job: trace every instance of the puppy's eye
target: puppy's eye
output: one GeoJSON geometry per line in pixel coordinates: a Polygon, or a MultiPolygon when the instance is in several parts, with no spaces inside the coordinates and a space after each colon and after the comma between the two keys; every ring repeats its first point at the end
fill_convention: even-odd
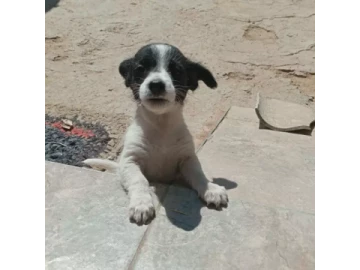
{"type": "Polygon", "coordinates": [[[169,68],[170,73],[174,76],[180,76],[182,71],[180,67],[174,63],[172,63],[174,62],[170,63],[169,68]]]}
{"type": "Polygon", "coordinates": [[[143,74],[145,72],[145,68],[142,66],[140,65],[135,68],[135,72],[137,72],[139,74],[143,74]]]}

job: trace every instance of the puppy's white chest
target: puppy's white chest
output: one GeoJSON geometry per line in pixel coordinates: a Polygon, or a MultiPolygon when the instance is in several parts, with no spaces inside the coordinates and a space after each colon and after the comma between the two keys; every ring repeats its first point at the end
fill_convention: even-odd
{"type": "Polygon", "coordinates": [[[148,180],[152,182],[170,182],[174,180],[178,173],[178,167],[179,163],[182,159],[182,155],[179,155],[181,152],[180,146],[168,144],[158,146],[160,145],[148,145],[148,157],[144,163],[144,173],[148,180]]]}
{"type": "Polygon", "coordinates": [[[175,180],[179,172],[179,166],[183,160],[194,154],[194,146],[192,138],[181,116],[181,112],[177,111],[163,119],[154,118],[151,114],[139,107],[137,114],[136,120],[130,127],[125,138],[124,149],[122,154],[121,163],[125,165],[127,161],[133,162],[134,160],[140,167],[141,171],[147,180],[151,182],[171,182],[175,180]]]}

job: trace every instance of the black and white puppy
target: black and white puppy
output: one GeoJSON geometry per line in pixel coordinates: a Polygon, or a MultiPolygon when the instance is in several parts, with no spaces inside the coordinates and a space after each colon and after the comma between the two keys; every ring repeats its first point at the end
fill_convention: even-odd
{"type": "Polygon", "coordinates": [[[179,176],[188,182],[191,186],[207,204],[217,207],[227,206],[228,197],[224,188],[209,181],[205,175],[196,154],[192,137],[184,121],[182,113],[182,107],[188,90],[196,90],[201,79],[208,87],[213,88],[217,87],[217,83],[210,71],[203,66],[188,59],[175,47],[167,44],[150,44],[141,48],[134,57],[123,61],[118,69],[125,80],[125,85],[131,89],[138,106],[135,117],[126,134],[124,144],[119,163],[95,159],[86,160],[85,163],[94,167],[101,167],[118,172],[124,188],[128,191],[130,202],[130,219],[139,224],[147,224],[155,215],[155,210],[151,192],[149,182],[170,182],[179,176]]]}

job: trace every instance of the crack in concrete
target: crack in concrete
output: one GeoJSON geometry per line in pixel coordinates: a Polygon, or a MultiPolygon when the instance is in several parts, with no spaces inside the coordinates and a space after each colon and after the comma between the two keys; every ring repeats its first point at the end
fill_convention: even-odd
{"type": "Polygon", "coordinates": [[[315,72],[305,71],[301,71],[290,68],[279,68],[277,70],[283,73],[289,74],[290,76],[294,76],[300,78],[306,78],[310,75],[315,75],[315,72]]]}
{"type": "MultiPolygon", "coordinates": [[[[244,32],[243,37],[244,37],[249,40],[256,40],[259,38],[252,37],[251,32],[252,31],[260,30],[264,31],[268,34],[270,34],[271,35],[267,37],[264,38],[267,39],[278,39],[278,37],[274,31],[273,30],[269,30],[263,27],[255,25],[249,25],[244,32]],[[271,34],[273,35],[272,37],[271,34]]],[[[258,32],[257,34],[259,34],[258,32]]],[[[256,33],[255,34],[256,36],[256,33]]]]}
{"type": "Polygon", "coordinates": [[[298,63],[294,63],[288,64],[279,65],[275,66],[270,64],[257,64],[249,62],[245,62],[232,60],[220,60],[227,63],[237,64],[250,65],[248,66],[263,67],[269,68],[273,67],[275,68],[280,67],[291,66],[298,65],[298,63]]]}
{"type": "Polygon", "coordinates": [[[221,18],[228,19],[243,22],[248,23],[252,23],[261,22],[265,20],[283,19],[294,18],[299,18],[303,19],[310,18],[316,15],[314,14],[316,13],[312,13],[312,14],[305,16],[286,15],[282,16],[277,16],[265,18],[263,18],[255,20],[247,19],[248,20],[235,18],[229,17],[223,17],[221,18]]]}
{"type": "Polygon", "coordinates": [[[311,44],[308,48],[299,50],[295,52],[287,54],[281,55],[282,56],[290,56],[295,55],[302,52],[306,51],[310,51],[315,48],[315,44],[311,44]]]}
{"type": "Polygon", "coordinates": [[[279,250],[278,241],[277,239],[276,244],[276,249],[278,254],[285,262],[288,268],[290,268],[288,261],[285,256],[283,256],[279,250]]]}
{"type": "Polygon", "coordinates": [[[120,48],[128,48],[136,46],[140,44],[146,44],[152,41],[152,39],[149,39],[142,41],[127,45],[126,44],[122,44],[122,45],[118,47],[120,48]]]}

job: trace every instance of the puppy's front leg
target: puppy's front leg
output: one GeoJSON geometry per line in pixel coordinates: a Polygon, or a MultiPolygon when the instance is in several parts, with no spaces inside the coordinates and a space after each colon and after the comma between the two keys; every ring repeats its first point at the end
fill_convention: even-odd
{"type": "Polygon", "coordinates": [[[155,214],[155,209],[152,198],[149,184],[147,180],[141,171],[139,165],[131,161],[125,161],[121,166],[120,174],[122,178],[122,183],[124,187],[128,192],[130,201],[129,209],[130,221],[135,222],[140,225],[147,224],[154,218],[155,214]]]}
{"type": "Polygon", "coordinates": [[[183,162],[180,168],[181,173],[185,179],[191,186],[195,190],[197,191],[199,196],[209,205],[214,205],[218,208],[222,206],[226,206],[228,202],[228,197],[224,187],[220,186],[209,181],[206,177],[203,171],[200,162],[195,154],[183,162]]]}

